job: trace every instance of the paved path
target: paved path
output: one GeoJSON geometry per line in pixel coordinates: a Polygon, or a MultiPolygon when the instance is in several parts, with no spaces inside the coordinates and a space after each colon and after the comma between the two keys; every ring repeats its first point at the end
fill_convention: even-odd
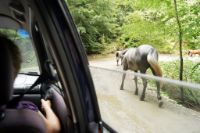
{"type": "MultiPolygon", "coordinates": [[[[177,104],[173,101],[165,97],[164,98],[164,105],[162,108],[158,108],[158,104],[155,95],[154,91],[147,91],[146,100],[143,102],[139,100],[139,97],[134,95],[134,86],[133,77],[130,75],[128,75],[124,85],[125,90],[119,90],[121,79],[122,74],[112,70],[121,70],[121,66],[116,66],[115,58],[111,56],[112,57],[104,58],[96,60],[90,60],[91,71],[93,78],[96,90],[100,108],[103,120],[106,122],[117,131],[121,133],[200,133],[200,113],[183,107],[177,104]],[[112,69],[111,70],[101,69],[97,67],[112,69]]],[[[161,58],[162,59],[169,59],[169,56],[161,58]]],[[[141,89],[138,90],[141,92],[141,89]]]]}

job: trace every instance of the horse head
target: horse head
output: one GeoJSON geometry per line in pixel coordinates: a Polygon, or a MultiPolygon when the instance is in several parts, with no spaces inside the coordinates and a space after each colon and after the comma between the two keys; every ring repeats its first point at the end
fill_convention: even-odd
{"type": "Polygon", "coordinates": [[[127,49],[120,51],[116,51],[116,55],[115,53],[117,65],[118,67],[118,63],[120,59],[121,61],[121,66],[122,64],[122,60],[124,56],[124,55],[127,51],[129,49],[127,49]]]}
{"type": "Polygon", "coordinates": [[[191,56],[191,51],[189,50],[187,54],[190,56],[191,56]]]}

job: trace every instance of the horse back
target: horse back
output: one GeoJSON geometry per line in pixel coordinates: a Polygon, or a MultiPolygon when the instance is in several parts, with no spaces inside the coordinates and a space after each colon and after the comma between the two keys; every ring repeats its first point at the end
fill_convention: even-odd
{"type": "Polygon", "coordinates": [[[139,66],[142,68],[146,69],[150,67],[150,65],[147,59],[147,57],[150,53],[153,59],[154,58],[157,62],[158,60],[158,54],[156,50],[150,45],[142,45],[137,48],[138,52],[138,56],[140,57],[138,60],[139,66]]]}
{"type": "Polygon", "coordinates": [[[154,59],[155,58],[156,62],[158,59],[158,54],[156,50],[150,45],[141,45],[137,48],[131,48],[125,53],[123,61],[124,70],[131,69],[129,70],[138,71],[145,72],[150,66],[149,61],[148,63],[147,57],[150,53],[154,59]]]}

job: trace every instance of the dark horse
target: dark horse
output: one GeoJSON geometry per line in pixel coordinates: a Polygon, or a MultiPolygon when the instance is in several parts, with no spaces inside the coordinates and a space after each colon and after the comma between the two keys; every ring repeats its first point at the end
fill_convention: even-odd
{"type": "MultiPolygon", "coordinates": [[[[136,72],[140,71],[140,73],[144,73],[145,74],[148,68],[150,68],[153,74],[153,75],[162,77],[162,73],[161,69],[158,64],[158,54],[157,52],[152,46],[148,45],[140,45],[140,46],[136,48],[129,48],[123,56],[122,62],[123,70],[128,70],[128,69],[136,72]]],[[[156,80],[157,90],[157,97],[159,101],[159,107],[161,107],[163,103],[161,100],[160,91],[161,86],[159,82],[157,81],[156,80]]],[[[141,96],[140,99],[141,100],[143,101],[145,97],[145,93],[147,85],[147,79],[143,78],[142,77],[143,85],[143,91],[141,96]]],[[[135,91],[135,95],[138,95],[137,76],[134,77],[136,89],[135,91]]],[[[120,89],[123,90],[125,75],[126,77],[126,73],[124,73],[122,79],[122,81],[120,89]]]]}

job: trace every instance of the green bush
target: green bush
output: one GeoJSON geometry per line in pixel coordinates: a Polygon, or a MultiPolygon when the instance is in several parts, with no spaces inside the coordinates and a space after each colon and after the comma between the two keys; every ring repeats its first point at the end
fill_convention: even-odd
{"type": "MultiPolygon", "coordinates": [[[[196,83],[200,83],[200,76],[199,78],[200,72],[200,64],[199,66],[196,62],[188,61],[190,60],[185,60],[184,63],[183,80],[186,81],[196,83]]],[[[188,88],[184,88],[184,103],[182,103],[184,106],[195,109],[200,111],[200,91],[194,90],[192,90],[188,88]]],[[[163,73],[164,77],[170,78],[173,79],[179,79],[179,61],[172,61],[170,62],[162,62],[160,63],[163,73]]],[[[179,103],[181,103],[182,102],[180,98],[180,87],[167,84],[165,84],[163,90],[170,98],[175,100],[179,103]]]]}

